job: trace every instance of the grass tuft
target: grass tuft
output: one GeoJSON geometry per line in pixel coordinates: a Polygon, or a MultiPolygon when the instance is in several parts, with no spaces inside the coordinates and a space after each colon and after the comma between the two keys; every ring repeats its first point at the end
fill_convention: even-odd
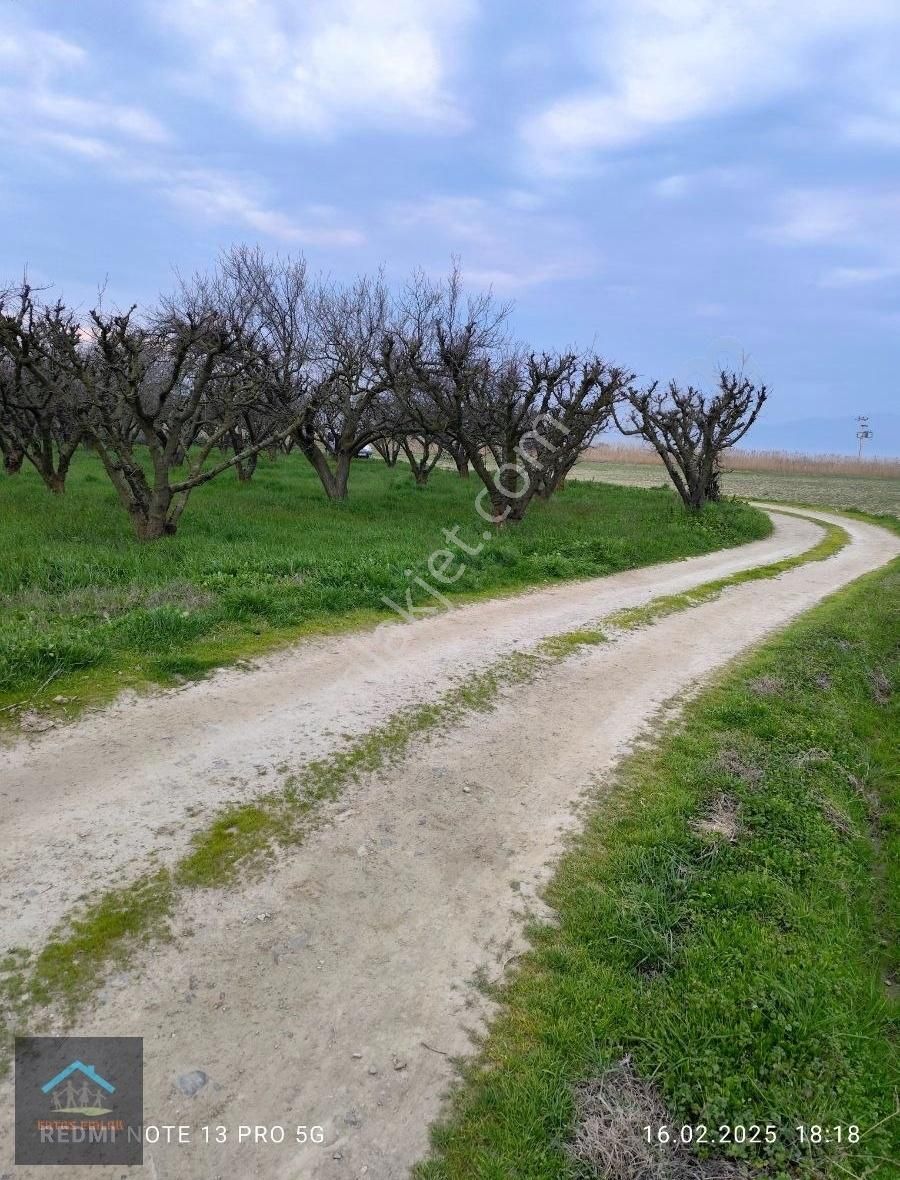
{"type": "MultiPolygon", "coordinates": [[[[113,966],[124,964],[138,945],[167,936],[174,902],[174,890],[169,872],[160,870],[122,888],[108,891],[76,917],[58,927],[35,958],[24,952],[9,952],[0,966],[0,1009],[6,1029],[24,1019],[30,1010],[52,1005],[70,1019],[113,966]]],[[[0,1062],[5,1066],[11,1039],[8,1030],[0,1040],[0,1062]]]]}

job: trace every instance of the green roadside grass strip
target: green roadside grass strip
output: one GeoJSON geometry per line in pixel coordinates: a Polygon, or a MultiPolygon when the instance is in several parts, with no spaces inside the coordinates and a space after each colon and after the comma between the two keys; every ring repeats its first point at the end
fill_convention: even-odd
{"type": "MultiPolygon", "coordinates": [[[[648,624],[673,613],[718,598],[724,590],[753,581],[769,579],[807,563],[824,560],[836,554],[850,542],[849,533],[839,525],[817,519],[814,521],[825,529],[825,535],[817,544],[802,553],[771,564],[754,567],[723,578],[710,581],[679,594],[659,596],[643,606],[622,610],[604,618],[603,622],[610,626],[625,630],[648,624]]],[[[861,514],[855,514],[858,519],[870,519],[861,514]]],[[[794,512],[783,515],[799,515],[794,512]]]]}
{"type": "Polygon", "coordinates": [[[900,785],[897,627],[900,561],[828,599],[704,692],[651,750],[638,751],[621,767],[611,794],[594,812],[559,864],[546,896],[559,921],[530,929],[531,950],[518,962],[515,977],[494,991],[500,1006],[478,1060],[466,1069],[448,1118],[434,1133],[434,1153],[417,1171],[418,1180],[573,1180],[601,1174],[573,1161],[566,1150],[575,1119],[573,1089],[628,1057],[639,1075],[656,1085],[675,1125],[776,1124],[777,1143],[714,1149],[764,1177],[894,1177],[898,1143],[896,1005],[883,981],[897,977],[897,927],[900,886],[900,785]],[[860,1126],[860,1144],[802,1145],[795,1128],[802,1124],[860,1126]],[[726,799],[736,821],[734,841],[703,828],[702,820],[726,799]]]}
{"type": "Polygon", "coordinates": [[[502,688],[533,678],[542,662],[528,653],[515,653],[499,660],[492,667],[454,686],[434,702],[398,711],[387,722],[352,741],[347,748],[325,759],[313,761],[296,774],[288,775],[282,790],[225,813],[210,828],[194,837],[192,849],[176,870],[175,881],[186,886],[219,886],[232,880],[237,867],[271,850],[275,844],[286,846],[303,838],[308,829],[307,818],[319,804],[336,798],[349,783],[357,781],[363,774],[379,772],[401,759],[415,739],[443,732],[462,721],[467,714],[490,710],[502,688]]]}
{"type": "MultiPolygon", "coordinates": [[[[643,606],[615,612],[601,619],[601,623],[616,630],[630,630],[719,597],[724,590],[753,581],[769,579],[810,562],[816,562],[832,557],[850,542],[850,535],[839,525],[816,518],[778,509],[783,514],[812,520],[824,529],[824,537],[808,550],[777,562],[753,567],[722,578],[703,583],[680,594],[658,596],[643,606]]],[[[579,630],[550,637],[539,644],[537,650],[549,656],[563,657],[586,645],[596,644],[609,638],[600,628],[579,630]]],[[[883,524],[883,518],[874,518],[862,512],[843,513],[869,523],[883,524]]],[[[896,531],[899,524],[889,517],[889,526],[896,531]]]]}
{"type": "MultiPolygon", "coordinates": [[[[9,1026],[31,1007],[56,1004],[71,1016],[87,1000],[111,965],[126,962],[130,953],[145,942],[165,935],[181,888],[222,887],[233,880],[238,869],[260,868],[274,849],[294,845],[305,837],[317,805],[337,797],[347,784],[399,760],[415,739],[446,731],[470,713],[491,709],[502,688],[533,679],[548,663],[563,660],[583,648],[605,642],[606,636],[600,628],[583,628],[543,639],[532,653],[518,652],[501,658],[492,667],[453,686],[436,702],[403,710],[327,759],[314,761],[295,774],[288,775],[280,789],[261,796],[250,803],[229,807],[192,840],[191,848],[171,872],[161,870],[119,890],[111,891],[71,921],[61,923],[33,962],[13,956],[0,965],[0,1000],[9,1026]]],[[[819,545],[789,561],[789,566],[826,556],[822,547],[846,542],[846,534],[836,526],[819,545]]],[[[695,604],[686,596],[678,596],[680,609],[695,604]]]]}

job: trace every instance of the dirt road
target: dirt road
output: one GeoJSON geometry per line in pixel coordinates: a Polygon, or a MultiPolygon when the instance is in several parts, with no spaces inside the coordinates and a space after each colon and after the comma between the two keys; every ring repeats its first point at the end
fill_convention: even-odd
{"type": "Polygon", "coordinates": [[[500,655],[554,633],[577,627],[606,612],[801,551],[816,541],[819,530],[807,521],[778,517],[774,534],[764,541],[692,559],[459,608],[409,625],[385,624],[370,632],[312,640],[260,661],[251,669],[232,668],[178,690],[123,700],[63,730],[52,730],[0,751],[0,842],[4,852],[0,881],[0,945],[36,946],[46,933],[48,914],[61,916],[78,897],[92,889],[99,875],[109,886],[138,876],[151,850],[163,865],[174,861],[214,811],[230,801],[243,801],[278,784],[280,766],[294,770],[341,747],[347,735],[364,733],[402,707],[438,697],[452,674],[465,675],[500,655]],[[75,838],[79,845],[78,862],[67,855],[75,838]]]}
{"type": "MultiPolygon", "coordinates": [[[[497,708],[412,751],[401,767],[350,787],[305,844],[254,885],[187,896],[177,916],[178,937],[108,983],[76,1031],[138,1035],[145,1038],[145,1118],[151,1124],[191,1124],[192,1144],[147,1147],[148,1175],[157,1178],[399,1178],[427,1148],[427,1131],[453,1073],[450,1056],[467,1052],[486,1010],[473,979],[497,975],[521,946],[521,914],[539,908],[537,894],[584,797],[602,795],[610,767],[667,705],[677,704],[727,661],[828,594],[898,553],[900,542],[884,530],[840,518],[853,542],[833,558],[789,571],[772,582],[744,584],[714,600],[592,648],[503,695],[497,708]],[[284,1126],[284,1144],[239,1143],[240,1125],[284,1126]],[[323,1144],[296,1145],[297,1124],[323,1126],[323,1144]],[[179,1091],[178,1079],[197,1069],[208,1078],[193,1098],[179,1091]],[[203,1125],[226,1127],[226,1143],[203,1142],[203,1125]]],[[[479,666],[493,656],[633,604],[809,547],[820,533],[811,523],[778,516],[773,538],[735,551],[472,607],[388,632],[385,659],[342,679],[334,661],[354,661],[374,638],[325,640],[155,701],[125,703],[81,725],[11,752],[14,786],[3,801],[4,890],[46,889],[29,907],[8,891],[2,921],[19,938],[37,938],[49,903],[59,913],[73,890],[55,879],[40,842],[48,808],[70,817],[85,846],[106,856],[89,868],[105,880],[132,872],[152,846],[171,856],[187,837],[154,833],[199,799],[206,807],[259,790],[256,766],[316,756],[340,733],[361,731],[402,704],[439,694],[449,670],[479,666]]],[[[11,1157],[7,1090],[0,1115],[0,1175],[11,1157]]],[[[56,852],[72,847],[70,834],[59,828],[56,852]]]]}

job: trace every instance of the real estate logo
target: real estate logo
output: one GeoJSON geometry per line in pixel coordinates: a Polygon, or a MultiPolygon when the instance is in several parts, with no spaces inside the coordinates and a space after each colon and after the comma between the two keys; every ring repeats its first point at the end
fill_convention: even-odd
{"type": "Polygon", "coordinates": [[[53,1112],[77,1113],[93,1117],[110,1113],[112,1109],[105,1105],[105,1095],[115,1094],[115,1087],[98,1074],[93,1066],[75,1060],[42,1087],[42,1092],[51,1096],[53,1112]]]}
{"type": "Polygon", "coordinates": [[[29,1037],[16,1039],[15,1082],[15,1160],[17,1164],[75,1165],[142,1164],[143,1130],[143,1039],[130,1037],[29,1037]]]}

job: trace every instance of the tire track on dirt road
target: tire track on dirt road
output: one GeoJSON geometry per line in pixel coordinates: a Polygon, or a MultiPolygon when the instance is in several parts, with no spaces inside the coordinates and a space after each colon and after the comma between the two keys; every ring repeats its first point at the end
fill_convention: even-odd
{"type": "MultiPolygon", "coordinates": [[[[771,581],[738,585],[708,601],[583,650],[529,682],[505,689],[492,713],[476,714],[445,734],[414,748],[401,765],[351,785],[300,849],[275,861],[263,880],[228,890],[188,892],[179,903],[175,938],[108,982],[76,1031],[145,1037],[145,1118],[153,1124],[191,1124],[192,1145],[148,1147],[147,1157],[158,1180],[228,1177],[304,1180],[401,1177],[427,1149],[427,1133],[454,1073],[450,1057],[471,1051],[470,1030],[479,1028],[490,1007],[472,980],[497,976],[521,948],[522,911],[541,913],[539,894],[566,834],[578,823],[579,801],[603,796],[613,765],[668,705],[680,703],[736,656],[829,594],[900,553],[899,538],[875,526],[816,512],[847,529],[852,542],[831,558],[791,569],[771,581]],[[266,1145],[237,1144],[241,1124],[322,1125],[325,1143],[266,1145]],[[198,1069],[209,1078],[193,1099],[179,1092],[177,1078],[198,1069]],[[197,1129],[206,1123],[230,1128],[226,1144],[204,1143],[197,1129]]],[[[800,550],[816,539],[816,526],[781,522],[800,550]]],[[[592,601],[581,623],[637,600],[612,603],[592,601]]],[[[11,1155],[7,1118],[0,1121],[0,1170],[11,1155]]],[[[672,586],[659,581],[648,592],[672,592],[672,586]]],[[[694,582],[721,575],[707,568],[694,582]]],[[[8,1110],[13,1097],[7,1088],[1,1104],[8,1110]]]]}

